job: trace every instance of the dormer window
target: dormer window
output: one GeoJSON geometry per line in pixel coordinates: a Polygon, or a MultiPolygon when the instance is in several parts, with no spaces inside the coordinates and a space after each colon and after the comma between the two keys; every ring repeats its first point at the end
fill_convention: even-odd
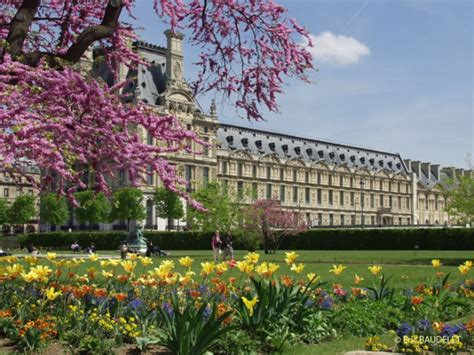
{"type": "Polygon", "coordinates": [[[353,154],[351,157],[350,155],[350,159],[352,163],[354,163],[356,158],[353,154]]]}
{"type": "Polygon", "coordinates": [[[256,142],[255,140],[255,144],[257,148],[257,149],[261,150],[262,148],[262,142],[261,140],[257,140],[256,142]]]}
{"type": "Polygon", "coordinates": [[[388,165],[391,169],[393,165],[393,163],[391,161],[389,163],[388,161],[388,165]]]}
{"type": "Polygon", "coordinates": [[[288,151],[288,145],[282,145],[282,148],[283,152],[287,153],[288,151]]]}
{"type": "Polygon", "coordinates": [[[306,149],[306,152],[309,157],[311,157],[313,153],[312,149],[311,148],[307,148],[309,149],[306,149]]]}
{"type": "Polygon", "coordinates": [[[366,160],[365,161],[365,157],[361,157],[360,160],[361,164],[365,164],[366,160]]]}
{"type": "Polygon", "coordinates": [[[339,157],[341,161],[345,161],[345,154],[340,154],[339,157]]]}
{"type": "Polygon", "coordinates": [[[335,153],[334,152],[330,152],[329,155],[330,159],[333,160],[335,156],[335,153]]]}
{"type": "Polygon", "coordinates": [[[234,140],[234,137],[230,135],[226,137],[226,141],[230,144],[233,144],[234,140]]]}
{"type": "Polygon", "coordinates": [[[318,153],[319,157],[322,158],[324,157],[324,151],[323,150],[319,150],[318,153]]]}
{"type": "Polygon", "coordinates": [[[399,163],[396,164],[397,169],[401,169],[401,164],[399,163]]]}
{"type": "Polygon", "coordinates": [[[301,155],[301,148],[299,147],[295,147],[294,150],[297,155],[301,155]]]}
{"type": "Polygon", "coordinates": [[[379,160],[379,165],[380,167],[384,167],[384,161],[383,160],[379,160]]]}
{"type": "Polygon", "coordinates": [[[248,140],[247,138],[243,138],[241,141],[243,147],[248,147],[248,140]]]}
{"type": "Polygon", "coordinates": [[[275,151],[276,148],[275,143],[271,142],[273,143],[269,143],[269,147],[271,151],[275,151]]]}
{"type": "Polygon", "coordinates": [[[369,162],[373,167],[375,162],[375,161],[372,157],[369,161],[369,162]]]}

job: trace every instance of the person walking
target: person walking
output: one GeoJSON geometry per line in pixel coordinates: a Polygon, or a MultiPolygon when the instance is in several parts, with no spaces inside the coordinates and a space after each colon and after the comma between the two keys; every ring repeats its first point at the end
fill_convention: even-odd
{"type": "Polygon", "coordinates": [[[223,260],[226,261],[227,259],[228,256],[230,261],[234,259],[234,255],[233,250],[232,241],[231,237],[229,233],[228,233],[223,236],[222,240],[223,256],[223,260]]]}
{"type": "Polygon", "coordinates": [[[219,230],[216,230],[215,234],[213,236],[211,241],[211,245],[213,252],[213,258],[215,262],[218,260],[218,255],[219,257],[220,250],[222,243],[219,230]]]}

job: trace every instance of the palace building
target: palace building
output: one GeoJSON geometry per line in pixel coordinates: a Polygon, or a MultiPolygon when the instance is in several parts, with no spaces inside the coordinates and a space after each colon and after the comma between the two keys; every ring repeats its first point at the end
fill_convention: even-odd
{"type": "MultiPolygon", "coordinates": [[[[473,172],[460,169],[442,168],[438,165],[403,159],[400,154],[364,148],[238,126],[220,123],[217,118],[215,102],[206,113],[196,100],[184,78],[183,36],[166,31],[167,43],[166,48],[142,42],[135,43],[136,48],[149,65],[140,65],[134,72],[123,66],[120,71],[120,79],[135,78],[124,90],[162,114],[172,113],[177,115],[185,127],[196,132],[201,138],[210,143],[210,147],[192,146],[197,155],[184,152],[168,155],[169,160],[178,166],[178,170],[186,180],[188,191],[194,191],[212,181],[219,181],[224,189],[233,194],[244,204],[249,204],[256,199],[279,199],[283,207],[303,214],[312,226],[445,225],[451,223],[450,218],[444,210],[446,204],[442,187],[444,179],[473,172]]],[[[160,182],[154,174],[149,174],[141,188],[144,192],[147,216],[143,222],[148,229],[165,229],[165,221],[157,217],[152,197],[160,182]]],[[[94,71],[111,84],[113,78],[99,65],[94,71]]],[[[8,185],[3,179],[0,183],[0,195],[10,194],[8,185]]],[[[143,139],[150,144],[156,144],[146,132],[142,132],[143,139]]],[[[126,185],[126,176],[122,176],[115,187],[126,185]]],[[[185,225],[184,221],[175,221],[176,228],[185,225]]],[[[83,67],[92,67],[90,57],[83,67]]],[[[109,229],[118,227],[117,223],[103,227],[109,229]]]]}

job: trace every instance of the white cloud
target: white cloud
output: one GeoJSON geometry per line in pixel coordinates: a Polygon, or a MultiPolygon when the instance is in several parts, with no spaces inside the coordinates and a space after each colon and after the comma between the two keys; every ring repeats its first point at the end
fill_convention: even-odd
{"type": "Polygon", "coordinates": [[[352,37],[341,35],[337,35],[327,31],[321,33],[317,36],[311,35],[311,37],[314,47],[309,47],[309,49],[316,61],[331,63],[342,65],[347,65],[357,63],[363,56],[370,55],[370,49],[364,44],[352,37]]]}

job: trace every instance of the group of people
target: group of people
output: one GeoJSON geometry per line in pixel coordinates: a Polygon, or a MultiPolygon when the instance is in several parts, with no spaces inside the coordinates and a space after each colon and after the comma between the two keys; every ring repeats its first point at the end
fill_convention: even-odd
{"type": "MultiPolygon", "coordinates": [[[[168,256],[171,254],[170,253],[160,249],[161,248],[157,245],[155,246],[152,241],[148,240],[146,246],[146,250],[145,254],[147,257],[156,256],[168,256]]],[[[127,254],[140,254],[140,250],[136,250],[138,249],[132,247],[126,242],[125,242],[120,245],[119,249],[122,260],[127,258],[127,254]]]]}
{"type": "Polygon", "coordinates": [[[222,236],[220,235],[220,231],[217,229],[211,241],[211,245],[213,252],[213,257],[214,261],[218,261],[220,255],[222,255],[222,260],[226,261],[228,256],[230,260],[234,259],[232,240],[229,234],[227,233],[222,236]]]}
{"type": "MultiPolygon", "coordinates": [[[[80,252],[82,248],[81,247],[76,240],[71,244],[70,248],[74,253],[78,253],[80,252]]],[[[85,249],[85,253],[89,254],[93,254],[96,253],[96,248],[94,243],[92,243],[87,247],[85,249]]]]}

